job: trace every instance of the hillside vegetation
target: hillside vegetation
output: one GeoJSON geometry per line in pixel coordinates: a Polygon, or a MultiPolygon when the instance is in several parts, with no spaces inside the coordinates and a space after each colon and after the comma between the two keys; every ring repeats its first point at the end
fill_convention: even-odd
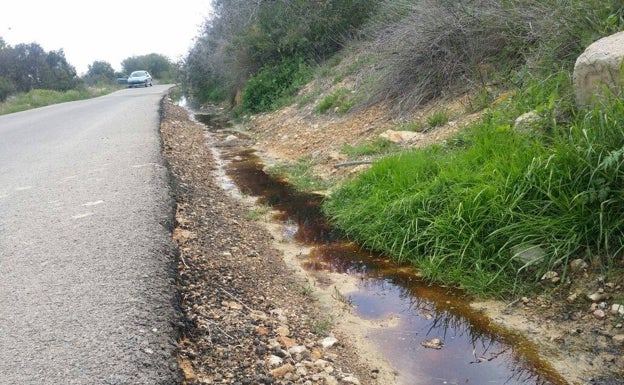
{"type": "MultiPolygon", "coordinates": [[[[290,103],[306,104],[317,98],[317,113],[350,114],[381,102],[392,105],[398,117],[428,102],[454,95],[468,95],[468,112],[480,112],[481,118],[451,139],[426,148],[398,150],[374,163],[371,169],[335,188],[325,203],[325,212],[347,235],[369,248],[379,250],[396,259],[416,263],[429,278],[463,287],[478,295],[501,296],[523,292],[546,272],[554,269],[565,275],[569,260],[582,257],[607,274],[621,273],[624,224],[624,131],[624,102],[615,99],[590,111],[578,109],[574,104],[571,79],[574,61],[587,45],[599,38],[624,29],[624,8],[620,1],[545,0],[483,0],[291,1],[251,2],[239,0],[214,0],[215,16],[206,23],[183,68],[186,88],[200,102],[230,103],[233,116],[268,111],[290,103]],[[526,130],[514,130],[514,119],[531,110],[538,116],[526,130]],[[296,94],[313,78],[328,89],[296,94]]],[[[404,129],[427,130],[448,119],[442,111],[425,126],[407,124],[404,129]]]]}

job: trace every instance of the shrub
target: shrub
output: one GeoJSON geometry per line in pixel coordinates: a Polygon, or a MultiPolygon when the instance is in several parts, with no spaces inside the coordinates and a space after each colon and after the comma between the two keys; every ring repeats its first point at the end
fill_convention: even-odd
{"type": "Polygon", "coordinates": [[[337,113],[347,113],[354,103],[350,97],[349,99],[350,91],[345,88],[341,88],[324,97],[319,103],[316,109],[317,113],[324,113],[333,108],[337,113]]]}
{"type": "Polygon", "coordinates": [[[14,87],[13,83],[9,80],[5,78],[0,76],[0,102],[4,102],[14,91],[14,87]]]}
{"type": "Polygon", "coordinates": [[[618,0],[601,1],[569,0],[523,0],[517,1],[477,0],[393,0],[384,2],[386,15],[377,28],[376,36],[369,49],[379,53],[379,62],[371,70],[371,78],[378,79],[370,89],[369,103],[391,99],[398,108],[407,110],[446,93],[461,92],[478,87],[486,87],[494,82],[508,81],[507,72],[525,64],[531,72],[549,73],[562,67],[570,69],[576,57],[588,43],[606,34],[622,29],[624,8],[618,0]]]}
{"type": "Polygon", "coordinates": [[[243,90],[243,109],[252,113],[268,111],[277,108],[280,98],[291,95],[302,86],[311,78],[312,72],[309,66],[300,59],[298,60],[287,60],[275,65],[266,66],[261,69],[258,74],[250,78],[243,90]]]}
{"type": "Polygon", "coordinates": [[[427,118],[427,122],[430,128],[432,128],[442,126],[448,122],[449,120],[449,114],[447,110],[445,109],[440,109],[435,111],[427,118]]]}

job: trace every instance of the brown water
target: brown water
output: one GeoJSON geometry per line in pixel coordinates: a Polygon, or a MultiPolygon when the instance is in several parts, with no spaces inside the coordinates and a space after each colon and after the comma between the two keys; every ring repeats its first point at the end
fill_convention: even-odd
{"type": "Polygon", "coordinates": [[[221,153],[227,172],[242,193],[258,197],[259,203],[268,204],[281,213],[276,219],[295,224],[293,234],[297,241],[314,246],[304,267],[310,270],[330,271],[354,275],[359,278],[358,290],[346,294],[357,315],[368,320],[394,319],[396,326],[375,329],[369,337],[398,372],[400,381],[406,384],[506,384],[510,385],[567,384],[548,363],[539,358],[536,347],[524,338],[502,329],[471,308],[468,301],[461,292],[438,286],[428,285],[420,279],[416,270],[409,266],[395,264],[388,259],[365,250],[345,240],[328,225],[320,210],[323,197],[319,195],[298,193],[288,183],[270,178],[262,169],[262,163],[252,150],[230,149],[221,153]],[[427,348],[420,344],[434,338],[442,340],[442,349],[427,348]]]}

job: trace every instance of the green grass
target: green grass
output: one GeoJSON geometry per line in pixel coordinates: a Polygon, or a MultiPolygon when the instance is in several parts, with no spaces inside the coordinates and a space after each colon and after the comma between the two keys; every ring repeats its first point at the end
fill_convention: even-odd
{"type": "Polygon", "coordinates": [[[399,147],[395,144],[387,140],[381,139],[377,139],[372,141],[363,142],[356,145],[344,144],[341,152],[345,154],[350,158],[355,158],[363,156],[383,155],[398,151],[399,147]]]}
{"type": "Polygon", "coordinates": [[[447,110],[445,109],[435,110],[427,119],[427,122],[430,128],[433,128],[445,125],[449,120],[449,114],[447,110]]]}
{"type": "Polygon", "coordinates": [[[273,166],[267,170],[270,176],[277,178],[283,178],[288,180],[288,183],[292,185],[297,191],[316,191],[325,190],[330,186],[330,182],[322,179],[315,174],[312,169],[315,163],[312,157],[307,156],[299,159],[294,162],[283,162],[273,166]]]}
{"type": "Polygon", "coordinates": [[[107,88],[103,88],[79,90],[71,90],[62,92],[51,90],[41,90],[39,89],[13,96],[3,103],[0,103],[0,115],[12,113],[54,104],[85,99],[104,95],[118,89],[118,87],[111,87],[107,88]]]}
{"type": "Polygon", "coordinates": [[[319,103],[316,109],[317,113],[325,113],[330,110],[332,110],[340,114],[347,113],[356,102],[350,96],[351,92],[345,88],[341,88],[324,97],[319,103]]]}
{"type": "Polygon", "coordinates": [[[334,323],[334,319],[330,316],[331,317],[320,318],[316,318],[309,321],[309,325],[312,332],[317,335],[322,336],[327,336],[330,330],[334,323]]]}
{"type": "Polygon", "coordinates": [[[425,124],[419,120],[412,120],[414,121],[410,121],[403,123],[399,124],[396,129],[396,130],[401,131],[406,131],[421,132],[426,131],[429,127],[425,124]]]}
{"type": "Polygon", "coordinates": [[[259,221],[267,219],[271,209],[272,208],[268,205],[257,205],[259,206],[255,206],[249,210],[246,214],[246,218],[253,221],[259,221]]]}
{"type": "Polygon", "coordinates": [[[624,125],[624,100],[615,100],[603,108],[590,111],[577,111],[572,107],[569,74],[563,72],[541,82],[535,81],[485,115],[482,121],[443,144],[399,153],[376,162],[371,169],[338,190],[325,202],[324,209],[334,223],[353,239],[368,248],[380,251],[399,261],[409,261],[420,267],[427,278],[461,287],[477,295],[500,297],[523,292],[547,270],[563,266],[571,258],[600,255],[607,270],[621,255],[624,243],[624,125]],[[517,115],[534,109],[547,118],[539,136],[513,131],[512,124],[517,115]],[[528,261],[519,259],[517,253],[524,247],[535,247],[543,252],[544,258],[528,261]]]}

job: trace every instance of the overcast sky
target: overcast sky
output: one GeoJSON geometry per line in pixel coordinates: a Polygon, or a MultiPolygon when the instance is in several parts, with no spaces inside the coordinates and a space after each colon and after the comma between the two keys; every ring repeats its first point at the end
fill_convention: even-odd
{"type": "Polygon", "coordinates": [[[36,42],[46,51],[63,49],[68,62],[76,68],[78,75],[86,72],[89,64],[97,60],[109,62],[115,70],[121,71],[121,61],[129,57],[157,53],[170,57],[174,62],[185,56],[198,34],[203,22],[210,14],[210,0],[189,0],[158,2],[143,0],[122,1],[118,0],[88,1],[78,2],[74,0],[16,0],[2,6],[0,13],[0,36],[10,45],[36,42]]]}

